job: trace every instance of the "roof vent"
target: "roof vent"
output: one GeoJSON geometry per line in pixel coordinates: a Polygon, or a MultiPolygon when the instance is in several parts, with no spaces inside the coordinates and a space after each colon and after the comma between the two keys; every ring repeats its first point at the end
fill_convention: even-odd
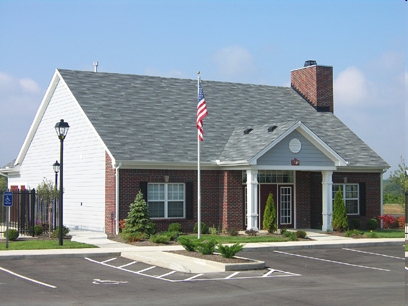
{"type": "Polygon", "coordinates": [[[268,127],[268,132],[272,132],[278,127],[275,125],[268,127]]]}
{"type": "Polygon", "coordinates": [[[304,67],[313,66],[313,65],[317,65],[317,62],[314,60],[306,60],[304,64],[304,67]]]}
{"type": "Polygon", "coordinates": [[[248,134],[254,129],[250,128],[248,128],[244,130],[244,134],[248,134]]]}

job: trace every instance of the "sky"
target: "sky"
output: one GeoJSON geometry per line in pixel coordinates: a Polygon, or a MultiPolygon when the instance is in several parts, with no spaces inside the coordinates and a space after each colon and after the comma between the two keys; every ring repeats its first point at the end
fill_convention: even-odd
{"type": "Polygon", "coordinates": [[[0,0],[0,167],[16,158],[32,123],[56,68],[93,71],[93,61],[99,61],[98,71],[195,79],[199,70],[203,80],[208,80],[280,86],[290,86],[290,70],[303,67],[305,60],[315,59],[319,65],[334,66],[334,114],[392,166],[383,177],[388,177],[404,159],[408,164],[407,109],[407,68],[408,2],[401,0],[357,0],[353,1],[301,0],[189,0],[108,1],[68,0],[49,1],[33,0],[0,0]]]}

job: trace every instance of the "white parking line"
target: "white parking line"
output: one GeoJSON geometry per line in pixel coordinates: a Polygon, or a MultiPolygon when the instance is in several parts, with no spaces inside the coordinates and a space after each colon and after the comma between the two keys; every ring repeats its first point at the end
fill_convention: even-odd
{"type": "Polygon", "coordinates": [[[134,264],[138,262],[136,261],[132,261],[134,262],[131,262],[127,264],[120,266],[119,267],[119,268],[123,268],[134,264]]]}
{"type": "Polygon", "coordinates": [[[114,258],[108,259],[102,262],[106,263],[117,259],[116,257],[114,258]]]}
{"type": "Polygon", "coordinates": [[[236,273],[233,273],[230,275],[226,277],[225,278],[225,279],[229,279],[233,277],[234,277],[234,276],[239,274],[239,272],[234,272],[236,273]]]}
{"type": "Polygon", "coordinates": [[[335,261],[324,259],[313,257],[296,254],[289,253],[285,252],[278,251],[274,251],[274,252],[286,255],[309,259],[326,262],[343,265],[361,268],[376,270],[390,272],[390,270],[386,269],[379,268],[366,266],[361,265],[357,265],[344,262],[335,261]]]}
{"type": "Polygon", "coordinates": [[[58,288],[57,287],[43,282],[32,279],[16,273],[1,267],[0,266],[0,270],[1,270],[8,273],[21,278],[37,284],[51,288],[56,289],[54,288],[58,288]]]}
{"type": "Polygon", "coordinates": [[[144,269],[138,271],[138,273],[140,273],[153,269],[157,267],[155,266],[151,266],[149,267],[148,267],[144,269]]]}
{"type": "Polygon", "coordinates": [[[261,277],[267,277],[275,271],[274,269],[269,268],[269,272],[268,272],[261,277]]]}
{"type": "Polygon", "coordinates": [[[172,274],[176,273],[176,271],[171,271],[167,273],[159,276],[156,277],[158,278],[162,278],[172,274]]]}
{"type": "Polygon", "coordinates": [[[343,249],[345,250],[361,253],[372,255],[380,256],[390,258],[402,260],[405,260],[405,258],[393,256],[377,253],[363,251],[354,249],[344,248],[343,249]]]}

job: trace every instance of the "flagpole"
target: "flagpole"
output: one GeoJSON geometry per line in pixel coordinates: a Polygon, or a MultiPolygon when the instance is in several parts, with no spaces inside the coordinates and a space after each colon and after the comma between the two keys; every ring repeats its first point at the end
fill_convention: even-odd
{"type": "MultiPolygon", "coordinates": [[[[201,239],[201,185],[200,164],[200,145],[199,130],[197,130],[197,151],[198,149],[197,160],[197,193],[198,197],[197,202],[197,239],[201,239]]],[[[198,71],[198,75],[197,90],[197,97],[199,94],[200,72],[201,71],[198,71]]]]}

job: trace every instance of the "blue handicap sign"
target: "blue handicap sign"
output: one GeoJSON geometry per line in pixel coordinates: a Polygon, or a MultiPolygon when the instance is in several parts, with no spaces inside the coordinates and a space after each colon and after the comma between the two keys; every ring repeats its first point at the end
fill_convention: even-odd
{"type": "Polygon", "coordinates": [[[4,197],[3,206],[7,207],[11,207],[13,203],[13,193],[11,192],[4,192],[4,197]]]}

